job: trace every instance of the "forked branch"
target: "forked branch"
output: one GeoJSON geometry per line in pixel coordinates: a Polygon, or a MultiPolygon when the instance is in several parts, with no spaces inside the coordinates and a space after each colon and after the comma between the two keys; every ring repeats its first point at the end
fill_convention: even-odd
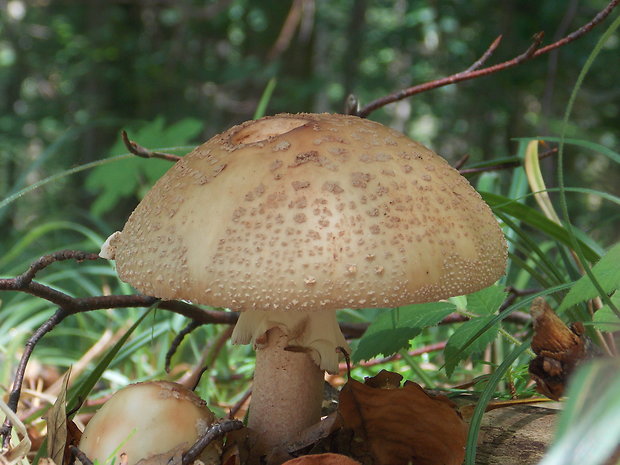
{"type": "Polygon", "coordinates": [[[590,21],[590,22],[563,38],[544,47],[540,47],[544,35],[541,31],[535,35],[532,43],[526,51],[512,59],[501,63],[483,68],[479,68],[490,58],[499,45],[502,36],[497,37],[480,58],[466,70],[446,77],[410,87],[377,99],[364,106],[358,110],[354,107],[350,107],[351,114],[362,117],[367,117],[376,110],[384,106],[427,91],[466,80],[474,79],[501,71],[518,65],[533,58],[540,56],[565,45],[583,36],[606,18],[618,4],[620,0],[613,0],[590,21]]]}

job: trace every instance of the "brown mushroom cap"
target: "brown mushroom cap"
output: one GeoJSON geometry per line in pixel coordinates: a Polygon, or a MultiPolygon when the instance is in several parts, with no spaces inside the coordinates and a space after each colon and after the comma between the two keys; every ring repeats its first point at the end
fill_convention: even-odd
{"type": "Polygon", "coordinates": [[[144,293],[168,299],[181,299],[239,310],[315,311],[343,308],[391,307],[406,304],[432,301],[475,291],[493,283],[504,273],[506,257],[505,239],[491,211],[467,180],[433,152],[396,131],[375,122],[351,116],[324,114],[282,114],[240,124],[202,144],[175,164],[149,192],[130,217],[121,234],[113,240],[119,276],[144,293]]]}

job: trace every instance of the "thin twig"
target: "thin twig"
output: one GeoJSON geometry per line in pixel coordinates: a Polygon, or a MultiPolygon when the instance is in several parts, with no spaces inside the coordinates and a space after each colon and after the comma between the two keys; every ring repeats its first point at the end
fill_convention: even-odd
{"type": "Polygon", "coordinates": [[[549,45],[539,48],[542,38],[542,33],[535,34],[533,42],[525,52],[510,60],[480,69],[474,69],[478,62],[487,60],[494,50],[493,46],[499,39],[495,39],[483,56],[465,71],[449,76],[400,90],[392,94],[374,100],[360,109],[356,116],[366,117],[374,111],[388,104],[396,102],[417,94],[448,85],[467,80],[473,79],[495,73],[518,65],[530,59],[535,58],[567,44],[583,36],[606,18],[618,4],[620,0],[613,0],[589,22],[582,27],[563,38],[549,45]]]}
{"type": "Polygon", "coordinates": [[[468,68],[463,72],[459,74],[469,73],[474,71],[478,69],[488,60],[498,47],[503,37],[502,35],[499,35],[491,44],[481,57],[468,68]]]}
{"type": "Polygon", "coordinates": [[[212,367],[219,354],[232,335],[234,327],[230,326],[220,333],[215,341],[208,349],[203,359],[203,367],[196,373],[192,373],[188,381],[194,379],[191,386],[188,387],[192,390],[195,390],[198,385],[203,374],[211,367],[212,367]]]}
{"type": "MultiPolygon", "coordinates": [[[[148,307],[160,299],[154,297],[137,294],[133,295],[117,295],[97,296],[81,298],[74,298],[67,294],[37,282],[25,280],[19,277],[18,278],[0,279],[0,290],[15,291],[21,291],[41,298],[55,304],[64,309],[70,314],[75,314],[95,310],[115,308],[148,307]]],[[[174,312],[203,323],[224,324],[235,324],[238,318],[237,313],[205,309],[180,301],[161,301],[159,308],[174,312]]]]}
{"type": "Polygon", "coordinates": [[[209,444],[218,438],[230,432],[243,428],[244,426],[241,421],[233,419],[227,419],[210,425],[204,435],[198,439],[198,440],[187,452],[182,455],[182,465],[188,465],[192,464],[209,444]]]}
{"type": "Polygon", "coordinates": [[[544,32],[543,31],[536,33],[533,37],[533,41],[532,43],[525,52],[518,56],[513,59],[514,64],[519,64],[533,57],[536,52],[539,48],[544,38],[544,32]]]}
{"type": "Polygon", "coordinates": [[[252,393],[252,389],[250,386],[242,396],[231,408],[228,415],[228,418],[233,419],[241,408],[247,401],[250,397],[252,393]]]}
{"type": "MultiPolygon", "coordinates": [[[[408,351],[408,356],[416,356],[433,352],[443,350],[448,342],[446,341],[439,343],[428,345],[418,349],[408,351]]],[[[388,357],[366,361],[362,361],[356,364],[356,366],[365,367],[370,367],[379,365],[402,359],[402,355],[398,354],[393,355],[388,357]]],[[[339,363],[339,371],[342,372],[346,370],[349,371],[346,363],[339,363]]]]}
{"type": "MultiPolygon", "coordinates": [[[[63,309],[58,309],[53,316],[40,326],[27,341],[19,363],[17,367],[12,388],[7,404],[10,409],[16,412],[20,397],[27,364],[36,345],[43,336],[49,332],[61,322],[69,314],[63,309]]],[[[0,433],[4,437],[3,446],[8,448],[10,441],[11,425],[10,420],[6,419],[0,433]]]]}
{"type": "Polygon", "coordinates": [[[43,256],[31,264],[28,270],[14,279],[17,287],[23,287],[30,283],[38,272],[55,262],[70,260],[76,260],[78,263],[87,260],[96,260],[101,258],[96,254],[73,250],[64,250],[43,256]]]}
{"type": "Polygon", "coordinates": [[[176,155],[160,152],[151,151],[140,145],[134,141],[130,140],[125,130],[121,130],[121,137],[125,145],[129,152],[137,156],[144,158],[157,158],[172,162],[174,163],[181,159],[182,157],[176,155]]]}
{"type": "Polygon", "coordinates": [[[93,465],[93,462],[88,458],[84,452],[80,450],[77,446],[73,445],[70,445],[69,448],[71,452],[82,464],[83,465],[93,465]]]}
{"type": "Polygon", "coordinates": [[[345,362],[347,373],[347,378],[350,379],[351,377],[351,362],[349,354],[345,348],[338,346],[336,349],[343,354],[344,358],[345,358],[345,362]]]}
{"type": "Polygon", "coordinates": [[[455,163],[453,167],[454,169],[459,170],[466,164],[470,157],[470,155],[469,154],[465,154],[455,163]]]}
{"type": "Polygon", "coordinates": [[[187,335],[203,324],[193,319],[189,324],[178,333],[173,340],[169,349],[165,357],[165,369],[166,373],[170,373],[170,365],[172,356],[174,355],[185,337],[187,335]]]}

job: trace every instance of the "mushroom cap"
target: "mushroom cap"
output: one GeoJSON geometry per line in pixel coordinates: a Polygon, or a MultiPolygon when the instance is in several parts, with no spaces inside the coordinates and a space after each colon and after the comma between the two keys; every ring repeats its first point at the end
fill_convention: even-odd
{"type": "MultiPolygon", "coordinates": [[[[80,448],[90,459],[104,463],[113,455],[116,463],[135,464],[142,460],[153,458],[161,454],[167,454],[165,462],[171,457],[185,453],[206,431],[215,420],[215,416],[208,408],[203,400],[190,390],[176,383],[164,381],[153,381],[130,385],[116,392],[96,413],[86,426],[80,441],[80,448]],[[126,454],[126,460],[121,460],[121,454],[126,454]]],[[[221,441],[214,441],[202,452],[200,458],[207,465],[220,464],[221,441]]]]}
{"type": "Polygon", "coordinates": [[[476,291],[493,283],[505,272],[506,241],[491,211],[471,185],[440,156],[402,134],[373,121],[351,116],[328,114],[281,114],[238,125],[210,139],[177,162],[153,187],[131,215],[122,232],[112,242],[120,278],[144,293],[167,299],[182,299],[242,311],[256,309],[275,311],[387,307],[431,301],[476,291]]]}

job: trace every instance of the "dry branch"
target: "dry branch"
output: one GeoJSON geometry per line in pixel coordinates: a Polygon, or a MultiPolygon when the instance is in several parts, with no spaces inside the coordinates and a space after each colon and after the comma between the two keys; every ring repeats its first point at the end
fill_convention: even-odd
{"type": "Polygon", "coordinates": [[[606,18],[618,4],[620,0],[613,0],[589,22],[575,31],[561,39],[544,47],[540,47],[543,37],[542,32],[535,35],[531,44],[526,51],[512,59],[498,64],[479,69],[482,64],[487,61],[499,45],[502,36],[497,37],[482,56],[466,70],[452,75],[407,88],[377,99],[364,106],[354,114],[361,117],[367,117],[376,110],[384,106],[423,92],[459,82],[489,75],[518,65],[533,58],[540,56],[565,45],[583,36],[606,18]]]}
{"type": "Polygon", "coordinates": [[[158,152],[152,151],[140,145],[134,141],[130,140],[125,130],[121,131],[121,137],[125,145],[129,152],[137,156],[144,158],[157,158],[172,162],[177,162],[181,157],[175,155],[162,152],[158,152]]]}

